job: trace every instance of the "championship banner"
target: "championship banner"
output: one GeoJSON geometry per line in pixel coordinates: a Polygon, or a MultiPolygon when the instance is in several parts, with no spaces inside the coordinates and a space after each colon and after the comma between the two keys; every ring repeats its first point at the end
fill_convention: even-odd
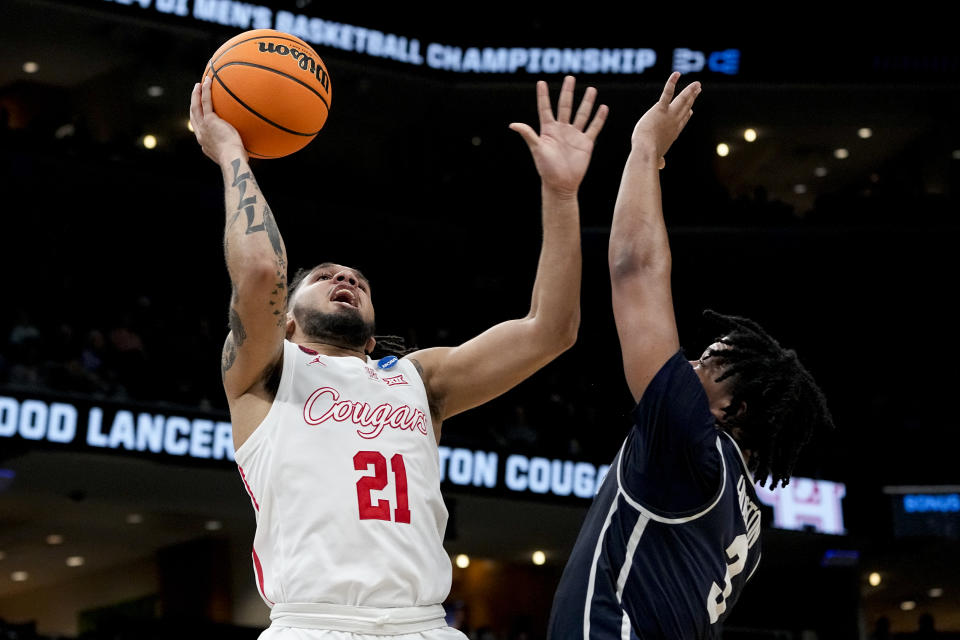
{"type": "Polygon", "coordinates": [[[659,80],[667,66],[683,73],[700,72],[725,76],[737,76],[740,68],[740,50],[733,48],[693,48],[689,46],[672,48],[595,46],[582,48],[529,46],[492,47],[472,46],[468,43],[427,42],[409,34],[391,33],[365,27],[328,20],[319,17],[236,0],[92,0],[101,5],[125,6],[145,16],[153,15],[160,19],[180,19],[187,22],[204,23],[235,29],[239,32],[257,29],[273,29],[297,36],[309,44],[440,71],[467,74],[590,74],[655,75],[659,80]],[[659,70],[648,74],[658,64],[659,70]]]}

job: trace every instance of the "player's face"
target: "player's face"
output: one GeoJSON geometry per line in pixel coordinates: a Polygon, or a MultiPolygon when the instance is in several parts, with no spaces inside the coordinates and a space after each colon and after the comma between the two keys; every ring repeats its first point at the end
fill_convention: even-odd
{"type": "Polygon", "coordinates": [[[374,313],[369,282],[355,269],[334,264],[318,266],[302,282],[295,293],[294,308],[300,306],[327,314],[339,314],[358,315],[364,322],[373,323],[374,313]]]}
{"type": "Polygon", "coordinates": [[[299,330],[305,340],[369,353],[375,345],[375,334],[374,314],[368,281],[356,270],[333,264],[324,264],[316,268],[300,282],[293,295],[291,310],[288,314],[287,337],[291,338],[299,330]]]}
{"type": "Polygon", "coordinates": [[[709,353],[730,348],[721,342],[715,342],[709,346],[697,360],[689,361],[700,380],[703,386],[709,402],[711,411],[718,420],[722,422],[726,416],[723,409],[730,405],[732,397],[729,378],[719,383],[717,379],[724,373],[724,367],[720,363],[718,358],[709,353]]]}

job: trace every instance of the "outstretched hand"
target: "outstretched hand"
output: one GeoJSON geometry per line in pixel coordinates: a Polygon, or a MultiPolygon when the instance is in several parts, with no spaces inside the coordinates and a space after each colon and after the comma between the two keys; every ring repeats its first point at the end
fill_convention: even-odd
{"type": "Polygon", "coordinates": [[[540,129],[539,136],[528,124],[512,123],[509,127],[520,134],[529,147],[544,186],[562,195],[575,195],[587,170],[596,138],[603,126],[609,111],[607,105],[600,105],[592,119],[591,115],[597,92],[592,86],[587,89],[572,122],[571,118],[575,80],[571,75],[564,78],[555,118],[551,106],[546,81],[537,82],[537,101],[540,129]]]}
{"type": "Polygon", "coordinates": [[[668,79],[659,100],[637,122],[631,138],[633,145],[644,144],[652,144],[652,151],[658,155],[660,169],[665,165],[665,155],[693,114],[692,105],[702,89],[700,82],[694,82],[686,87],[674,98],[677,83],[680,77],[680,72],[673,72],[668,79]]]}
{"type": "Polygon", "coordinates": [[[210,91],[211,78],[206,77],[201,84],[196,84],[191,95],[190,110],[190,122],[197,140],[203,150],[204,154],[219,164],[224,163],[224,154],[230,154],[231,158],[240,157],[246,157],[246,152],[240,135],[232,125],[218,116],[213,109],[210,91]]]}

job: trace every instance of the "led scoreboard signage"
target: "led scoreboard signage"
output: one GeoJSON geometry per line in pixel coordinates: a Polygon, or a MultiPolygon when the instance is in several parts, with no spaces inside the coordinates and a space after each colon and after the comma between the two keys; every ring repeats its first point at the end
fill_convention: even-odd
{"type": "MultiPolygon", "coordinates": [[[[91,453],[114,453],[182,463],[217,465],[227,468],[235,462],[231,426],[226,416],[185,410],[172,412],[151,407],[137,407],[122,403],[50,396],[43,398],[0,394],[0,443],[18,441],[21,447],[66,448],[91,453]]],[[[533,456],[507,451],[487,451],[461,447],[439,446],[438,450],[440,478],[445,489],[529,498],[546,497],[586,504],[594,497],[609,471],[608,464],[533,456]]],[[[773,509],[772,527],[805,530],[831,534],[844,534],[842,500],[845,495],[845,485],[823,480],[794,477],[785,489],[756,488],[759,500],[773,509]]],[[[905,509],[912,512],[936,512],[957,515],[960,510],[960,495],[937,496],[911,495],[905,497],[905,509]]]]}
{"type": "Polygon", "coordinates": [[[960,539],[960,486],[952,485],[936,485],[934,486],[892,486],[884,488],[884,493],[890,496],[893,515],[894,534],[898,537],[940,537],[952,539],[960,539]]]}

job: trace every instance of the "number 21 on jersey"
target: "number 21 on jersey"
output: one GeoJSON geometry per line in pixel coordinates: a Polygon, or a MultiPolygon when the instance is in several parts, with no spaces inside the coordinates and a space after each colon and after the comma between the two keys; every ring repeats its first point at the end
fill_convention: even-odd
{"type": "Polygon", "coordinates": [[[387,462],[383,454],[376,451],[360,451],[353,457],[354,467],[356,471],[367,471],[373,466],[374,475],[361,477],[356,483],[358,500],[359,516],[360,520],[375,519],[410,524],[410,513],[407,492],[407,480],[403,457],[399,453],[390,457],[390,464],[395,480],[397,507],[393,511],[393,518],[391,518],[391,505],[388,499],[378,499],[374,505],[370,491],[385,489],[388,483],[387,462]]]}

